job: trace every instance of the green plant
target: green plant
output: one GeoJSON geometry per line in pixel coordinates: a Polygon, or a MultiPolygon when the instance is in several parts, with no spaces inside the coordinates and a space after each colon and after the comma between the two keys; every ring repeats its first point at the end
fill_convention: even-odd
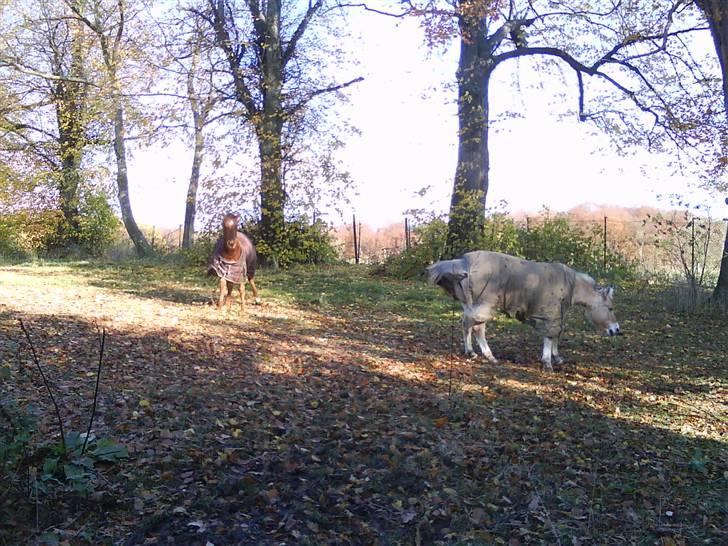
{"type": "Polygon", "coordinates": [[[319,220],[311,223],[306,216],[301,216],[292,220],[285,222],[280,244],[273,246],[261,238],[258,224],[248,222],[244,227],[243,231],[248,234],[255,243],[259,257],[263,262],[271,265],[285,268],[298,264],[314,264],[319,265],[336,263],[338,256],[328,225],[319,220]]]}
{"type": "MultiPolygon", "coordinates": [[[[605,252],[599,228],[595,226],[585,229],[571,223],[564,217],[552,216],[547,210],[539,221],[520,226],[502,211],[494,211],[485,220],[482,232],[472,237],[469,244],[475,245],[475,249],[491,250],[538,261],[559,261],[579,270],[608,277],[612,279],[626,279],[635,276],[636,267],[629,259],[609,249],[605,252]],[[606,262],[607,270],[603,267],[606,262]]],[[[447,223],[441,218],[435,218],[420,225],[414,230],[415,240],[413,247],[389,258],[377,269],[397,277],[408,277],[421,274],[425,266],[437,260],[450,257],[446,252],[447,223]]]]}
{"type": "MultiPolygon", "coordinates": [[[[98,478],[97,463],[115,463],[129,456],[125,447],[109,439],[97,437],[91,433],[98,395],[106,333],[102,332],[100,353],[93,407],[86,432],[65,431],[59,408],[47,377],[42,368],[30,335],[21,319],[20,326],[29,345],[32,358],[53,404],[58,422],[61,441],[45,442],[37,438],[36,413],[32,407],[23,407],[15,400],[8,397],[0,402],[0,480],[6,486],[0,496],[0,512],[7,509],[20,513],[32,505],[38,513],[38,507],[51,500],[72,495],[86,497],[94,492],[98,478]]],[[[5,364],[0,369],[0,385],[14,380],[12,366],[5,364]]]]}
{"type": "Polygon", "coordinates": [[[52,210],[21,210],[0,216],[0,256],[7,258],[26,258],[36,256],[47,248],[47,241],[58,231],[58,227],[62,221],[62,215],[60,211],[52,210]]]}
{"type": "Polygon", "coordinates": [[[114,213],[105,194],[98,192],[88,192],[83,198],[81,202],[78,232],[78,241],[85,253],[91,256],[99,256],[114,242],[116,230],[120,227],[120,222],[114,213]]]}
{"type": "Polygon", "coordinates": [[[374,270],[399,278],[405,278],[421,275],[426,266],[440,259],[445,251],[447,235],[447,223],[441,218],[433,218],[429,222],[418,225],[413,230],[413,238],[415,242],[411,248],[400,253],[389,256],[374,270]]]}

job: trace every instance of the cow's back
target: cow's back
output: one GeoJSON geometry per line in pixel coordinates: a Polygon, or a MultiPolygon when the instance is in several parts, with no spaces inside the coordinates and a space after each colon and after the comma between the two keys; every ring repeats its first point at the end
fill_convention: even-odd
{"type": "Polygon", "coordinates": [[[531,324],[545,335],[555,335],[563,328],[564,313],[571,303],[575,278],[574,271],[560,263],[535,262],[491,251],[476,251],[463,255],[469,274],[469,288],[473,303],[487,303],[510,316],[531,324]]]}

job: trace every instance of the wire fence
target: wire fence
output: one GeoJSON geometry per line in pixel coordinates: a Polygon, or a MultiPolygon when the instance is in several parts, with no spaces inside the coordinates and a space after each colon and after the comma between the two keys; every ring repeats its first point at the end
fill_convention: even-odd
{"type": "MultiPolygon", "coordinates": [[[[639,273],[648,275],[683,276],[688,280],[700,284],[717,276],[723,252],[723,246],[726,235],[726,221],[717,221],[713,219],[675,212],[661,215],[649,215],[639,219],[610,218],[606,216],[596,219],[561,217],[591,240],[594,250],[601,252],[602,268],[605,272],[615,265],[612,261],[616,258],[629,261],[639,273]]],[[[401,223],[375,230],[366,227],[355,219],[349,232],[336,232],[342,258],[357,263],[383,263],[387,259],[419,244],[418,230],[412,219],[406,217],[401,223]]],[[[532,216],[515,219],[506,218],[505,223],[509,222],[518,230],[527,234],[542,227],[555,217],[532,216]]],[[[545,249],[533,248],[523,248],[525,256],[542,254],[545,249]]],[[[538,238],[524,237],[526,244],[540,244],[538,238]]]]}

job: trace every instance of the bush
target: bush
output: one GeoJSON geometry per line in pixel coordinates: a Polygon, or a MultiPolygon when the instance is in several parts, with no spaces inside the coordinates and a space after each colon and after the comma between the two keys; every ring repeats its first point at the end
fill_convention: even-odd
{"type": "MultiPolygon", "coordinates": [[[[288,267],[299,264],[332,264],[339,260],[333,238],[327,225],[320,221],[310,224],[307,218],[302,217],[285,223],[283,241],[280,249],[275,250],[265,241],[261,239],[259,225],[252,221],[245,222],[240,229],[248,236],[255,245],[260,262],[274,265],[280,267],[288,267]]],[[[202,233],[196,237],[191,249],[181,249],[180,253],[189,264],[197,266],[206,266],[219,233],[202,233]]]]}
{"type": "Polygon", "coordinates": [[[47,243],[58,230],[63,218],[61,212],[56,210],[22,210],[0,216],[0,257],[9,258],[25,259],[36,256],[47,249],[47,243]]]}
{"type": "Polygon", "coordinates": [[[290,221],[285,222],[283,235],[280,248],[274,248],[261,238],[258,224],[250,222],[245,225],[243,231],[249,235],[254,242],[260,259],[264,263],[284,268],[299,264],[314,264],[318,265],[335,263],[338,259],[338,254],[334,245],[334,241],[329,227],[322,221],[310,222],[307,217],[303,216],[290,221]]]}
{"type": "Polygon", "coordinates": [[[101,256],[106,249],[114,242],[116,233],[121,223],[115,215],[105,195],[97,192],[85,194],[81,204],[77,237],[78,243],[81,248],[87,255],[96,257],[101,256]]]}
{"type": "Polygon", "coordinates": [[[383,263],[376,267],[374,271],[384,273],[399,278],[405,278],[416,277],[422,274],[426,266],[440,259],[446,247],[447,229],[447,224],[442,218],[435,218],[424,224],[417,226],[413,229],[413,237],[416,242],[411,248],[400,253],[388,256],[383,263]]]}
{"type": "Polygon", "coordinates": [[[191,248],[183,248],[179,250],[180,255],[191,265],[198,266],[207,266],[214,245],[217,239],[217,235],[210,233],[203,233],[195,237],[195,238],[191,248]]]}
{"type": "MultiPolygon", "coordinates": [[[[520,226],[512,219],[501,213],[493,214],[486,219],[482,233],[474,239],[478,249],[495,251],[538,261],[558,261],[584,272],[622,279],[635,277],[636,265],[618,253],[608,250],[606,258],[608,270],[604,271],[604,257],[601,233],[598,227],[586,230],[571,224],[566,218],[549,216],[548,211],[537,225],[520,226]]],[[[446,247],[447,225],[443,219],[437,218],[415,228],[414,233],[416,242],[411,249],[388,258],[380,265],[379,270],[396,277],[409,277],[421,275],[426,266],[445,257],[443,253],[446,247]]]]}

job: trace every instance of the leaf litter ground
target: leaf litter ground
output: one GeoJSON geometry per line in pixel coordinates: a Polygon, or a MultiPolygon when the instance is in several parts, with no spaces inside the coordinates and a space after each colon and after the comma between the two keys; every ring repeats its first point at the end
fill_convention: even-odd
{"type": "Polygon", "coordinates": [[[496,365],[459,356],[459,313],[443,294],[419,281],[401,282],[370,277],[363,268],[343,267],[260,273],[263,305],[219,314],[211,306],[212,284],[196,270],[175,265],[125,264],[54,264],[0,267],[0,351],[13,372],[5,394],[42,409],[37,444],[58,439],[54,413],[18,326],[19,317],[28,326],[43,365],[56,390],[67,430],[85,431],[90,412],[101,328],[108,333],[94,433],[120,442],[129,449],[130,459],[100,470],[93,496],[30,499],[14,492],[1,493],[0,543],[30,542],[48,530],[66,544],[509,544],[728,544],[727,377],[728,342],[725,317],[668,314],[655,293],[637,289],[619,294],[617,312],[626,336],[608,340],[587,332],[575,311],[561,348],[568,362],[551,375],[539,371],[539,341],[530,329],[509,320],[498,320],[488,329],[492,348],[501,361],[496,365]]]}

